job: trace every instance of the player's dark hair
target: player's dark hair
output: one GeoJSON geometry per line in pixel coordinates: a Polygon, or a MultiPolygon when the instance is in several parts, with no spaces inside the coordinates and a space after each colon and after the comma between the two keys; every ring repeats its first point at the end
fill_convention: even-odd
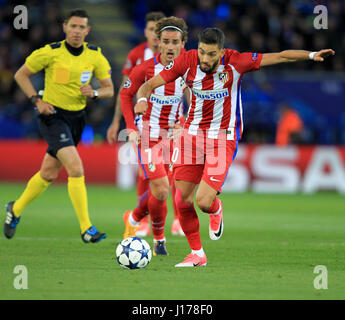
{"type": "Polygon", "coordinates": [[[72,17],[77,17],[88,18],[88,21],[90,18],[86,10],[78,8],[71,10],[67,16],[65,22],[67,23],[70,19],[72,17]]]}
{"type": "Polygon", "coordinates": [[[159,11],[155,12],[150,12],[146,14],[145,19],[146,23],[151,22],[149,21],[153,21],[155,22],[165,17],[165,14],[163,12],[159,11]]]}
{"type": "Polygon", "coordinates": [[[158,21],[156,26],[156,30],[155,31],[159,39],[161,38],[161,33],[164,31],[174,31],[179,30],[182,34],[182,41],[187,42],[188,31],[187,30],[187,26],[185,22],[182,18],[171,16],[172,17],[163,18],[158,21]]]}
{"type": "Polygon", "coordinates": [[[210,44],[217,44],[220,50],[224,48],[225,38],[223,31],[217,28],[205,28],[199,35],[199,43],[210,44]]]}

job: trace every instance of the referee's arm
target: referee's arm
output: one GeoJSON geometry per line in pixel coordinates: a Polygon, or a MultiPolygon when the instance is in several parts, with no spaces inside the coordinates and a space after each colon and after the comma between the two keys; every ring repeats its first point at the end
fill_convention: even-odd
{"type": "MultiPolygon", "coordinates": [[[[20,67],[16,73],[15,72],[14,78],[17,83],[22,90],[27,96],[29,98],[36,96],[37,96],[37,92],[34,88],[30,79],[30,76],[34,74],[25,64],[20,67]]],[[[54,112],[54,107],[38,98],[35,100],[35,104],[39,112],[43,114],[53,114],[54,112]]]]}
{"type": "MultiPolygon", "coordinates": [[[[107,78],[105,79],[98,79],[99,83],[100,83],[101,87],[100,89],[97,89],[98,93],[98,98],[112,98],[114,95],[114,87],[111,78],[107,78]]],[[[88,97],[93,98],[94,96],[94,89],[90,86],[92,85],[84,85],[80,87],[81,94],[88,97]]]]}

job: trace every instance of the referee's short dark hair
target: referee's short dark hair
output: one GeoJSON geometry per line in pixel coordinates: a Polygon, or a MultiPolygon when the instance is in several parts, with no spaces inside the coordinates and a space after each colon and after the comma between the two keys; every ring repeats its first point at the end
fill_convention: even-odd
{"type": "Polygon", "coordinates": [[[224,48],[225,38],[223,31],[217,28],[205,28],[199,35],[199,43],[212,44],[217,44],[220,50],[224,48]]]}
{"type": "Polygon", "coordinates": [[[87,18],[89,20],[90,18],[86,10],[78,8],[71,10],[67,16],[65,22],[67,23],[70,19],[72,17],[78,17],[87,18]]]}

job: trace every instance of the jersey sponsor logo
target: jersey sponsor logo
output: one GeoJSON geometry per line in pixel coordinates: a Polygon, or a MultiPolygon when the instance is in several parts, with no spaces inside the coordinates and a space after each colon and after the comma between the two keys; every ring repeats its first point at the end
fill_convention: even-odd
{"type": "Polygon", "coordinates": [[[92,71],[85,71],[81,73],[81,75],[80,80],[82,84],[86,84],[91,78],[92,74],[92,71]]]}
{"type": "Polygon", "coordinates": [[[228,72],[221,72],[219,73],[218,74],[219,80],[223,83],[225,84],[229,79],[228,72]]]}
{"type": "Polygon", "coordinates": [[[166,70],[170,70],[174,65],[174,61],[171,61],[167,66],[166,65],[164,69],[166,70]]]}
{"type": "Polygon", "coordinates": [[[256,61],[258,57],[258,54],[256,53],[252,53],[252,61],[256,61]]]}
{"type": "Polygon", "coordinates": [[[165,96],[153,94],[151,94],[150,98],[150,102],[162,105],[171,105],[176,104],[180,102],[182,98],[182,96],[165,96]]]}
{"type": "Polygon", "coordinates": [[[224,98],[229,96],[229,92],[227,88],[223,88],[225,89],[217,90],[202,90],[192,89],[193,94],[198,98],[205,100],[215,100],[224,98]]]}
{"type": "Polygon", "coordinates": [[[127,79],[126,82],[125,82],[123,87],[125,88],[129,88],[131,85],[131,83],[130,79],[127,79]]]}

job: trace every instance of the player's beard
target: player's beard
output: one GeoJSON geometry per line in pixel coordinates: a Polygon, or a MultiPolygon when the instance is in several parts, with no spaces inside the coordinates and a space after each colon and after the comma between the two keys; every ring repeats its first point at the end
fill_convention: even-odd
{"type": "Polygon", "coordinates": [[[200,67],[201,71],[202,71],[209,74],[215,72],[218,65],[218,61],[216,61],[212,66],[207,69],[202,68],[200,64],[200,67]]]}

